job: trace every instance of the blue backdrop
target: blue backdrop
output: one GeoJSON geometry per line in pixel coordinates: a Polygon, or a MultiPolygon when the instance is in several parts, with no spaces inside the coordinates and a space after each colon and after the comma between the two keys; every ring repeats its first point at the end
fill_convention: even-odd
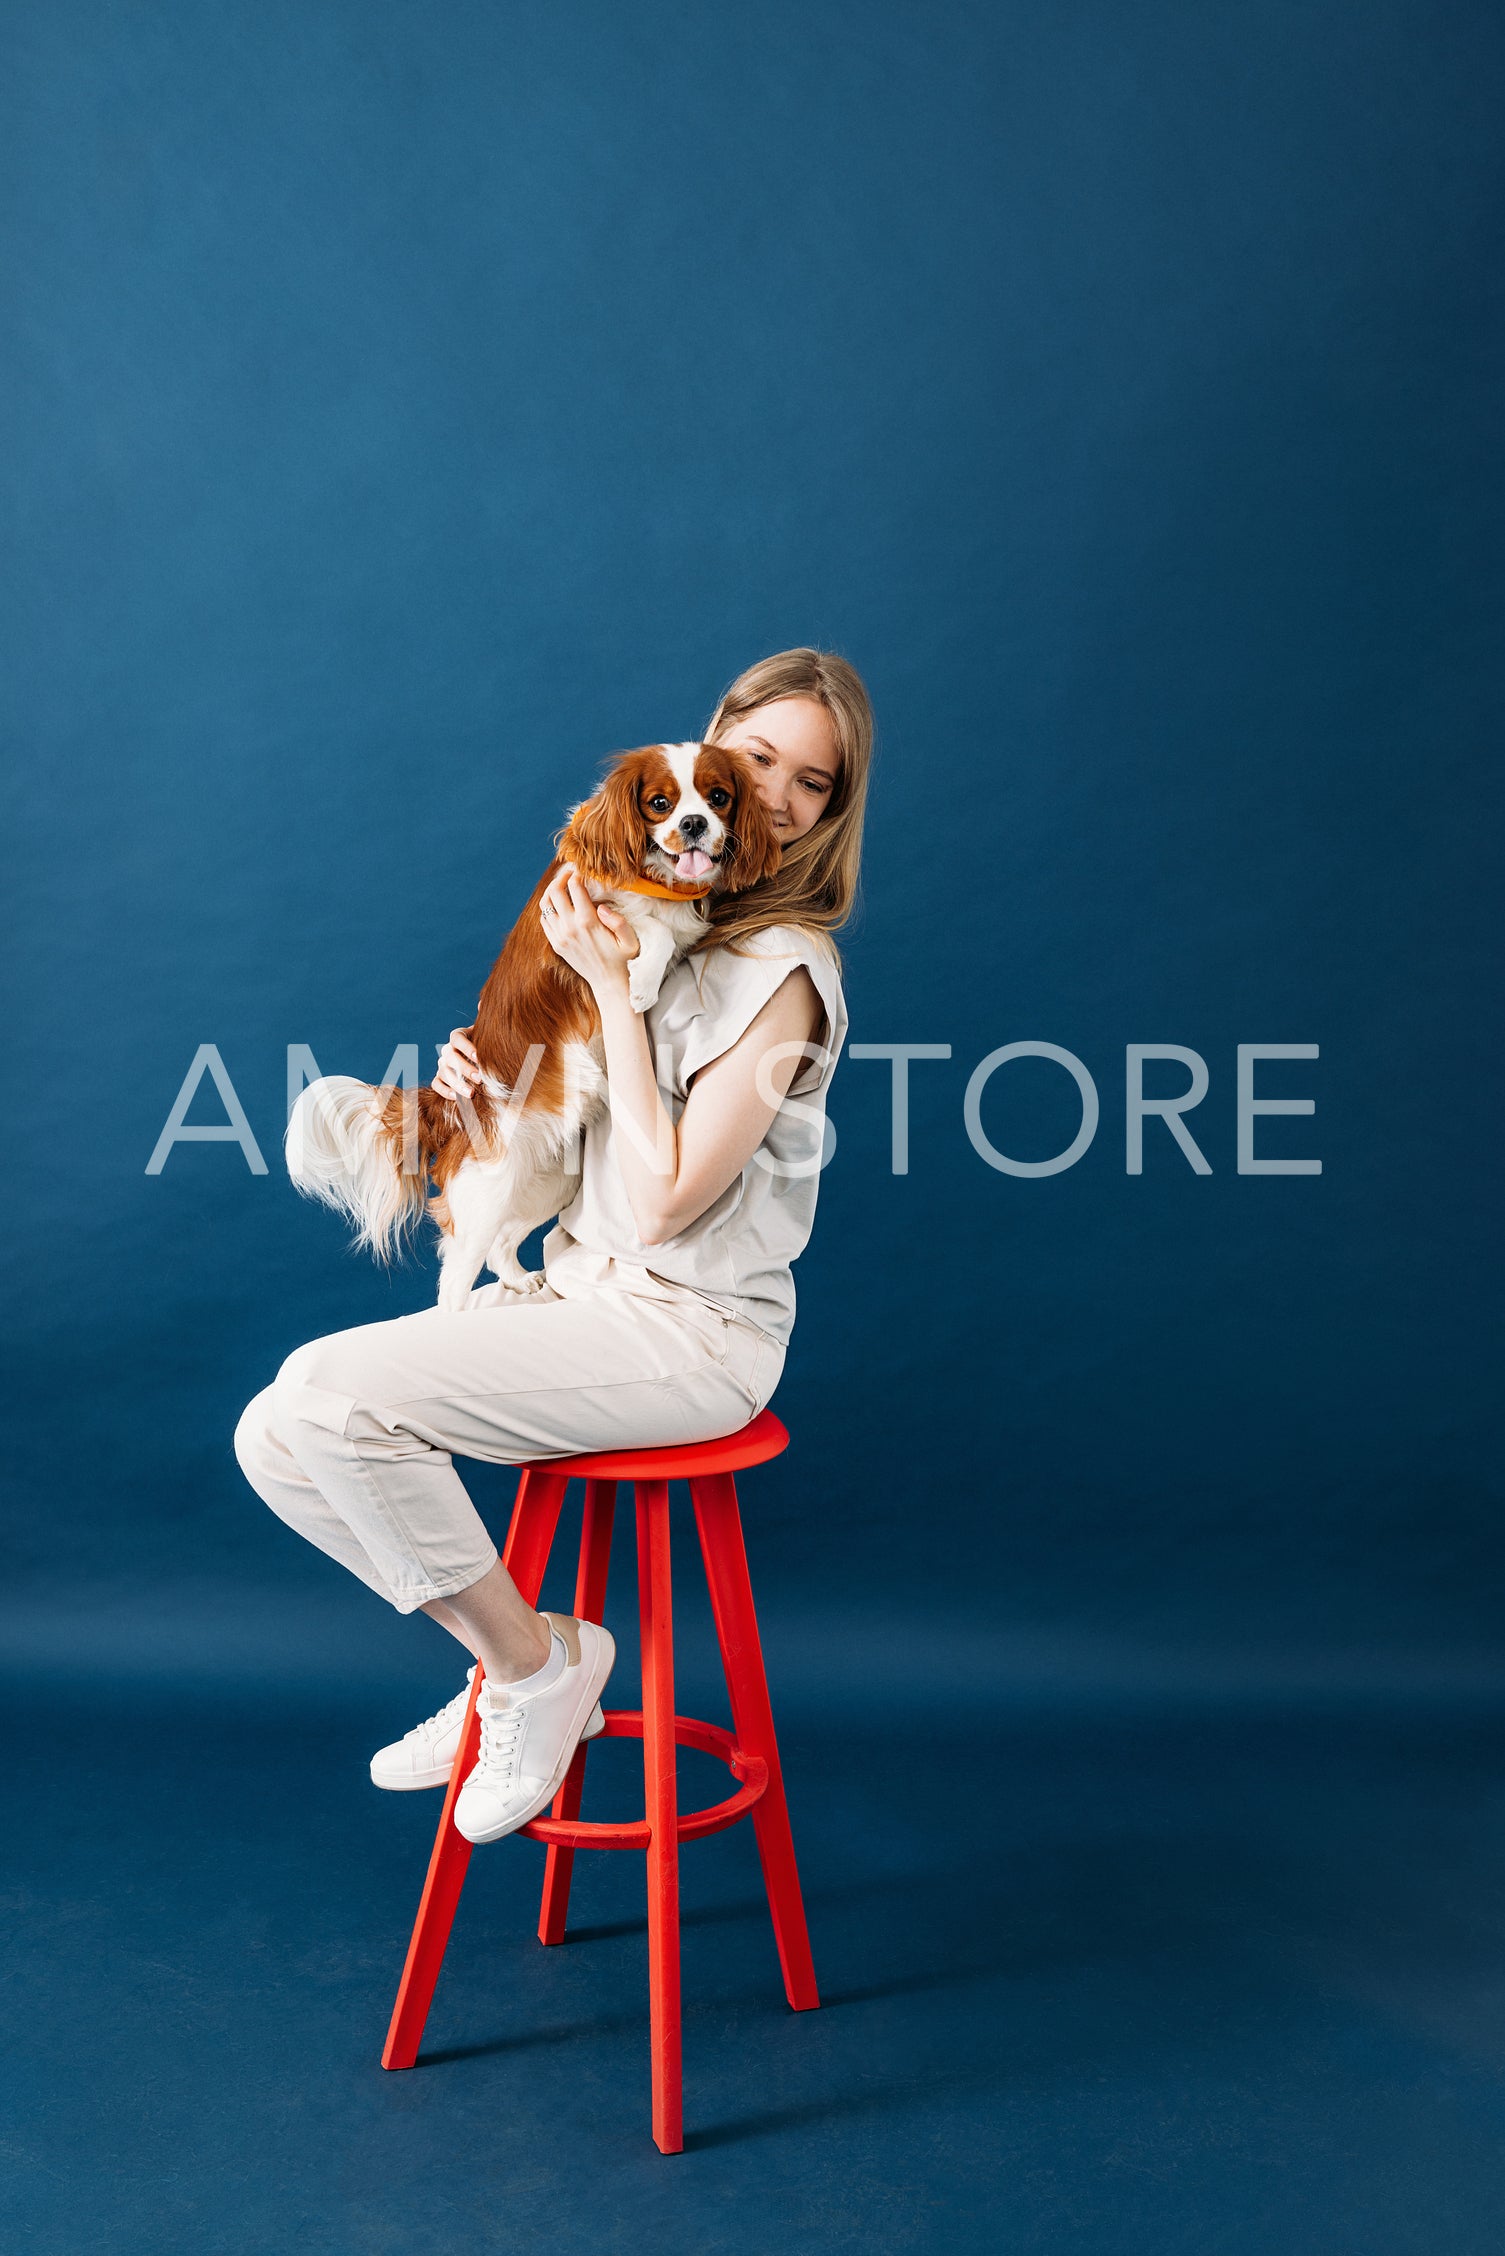
{"type": "MultiPolygon", "coordinates": [[[[427,1299],[427,1267],[384,1281],[290,1192],[278,1158],[288,1043],[364,1076],[462,1020],[570,802],[614,746],[698,730],[724,680],[766,650],[808,639],[842,649],[869,679],[881,726],[863,914],[845,942],[854,1041],[949,1042],[952,1059],[914,1067],[911,1172],[890,1173],[888,1067],[849,1060],[781,1407],[799,1447],[764,1490],[790,1580],[1080,1615],[1144,1613],[1169,1637],[1245,1608],[1450,1625],[1499,1600],[1488,1357],[1499,1057],[1490,976],[1499,606],[1498,301],[1488,293],[1499,32],[1463,9],[1426,37],[1416,8],[598,9],[215,7],[175,14],[78,6],[11,12],[11,372],[4,394],[15,993],[6,1015],[19,1103],[8,1363],[20,1389],[11,1528],[27,1574],[52,1582],[65,1510],[70,1576],[273,1580],[305,1570],[241,1485],[227,1443],[239,1405],[303,1337],[427,1299]],[[1021,1180],[986,1165],[962,1125],[966,1078],[992,1048],[1022,1038],[1070,1048],[1102,1091],[1099,1135],[1069,1172],[1021,1180]],[[1201,1178],[1153,1121],[1142,1178],[1124,1172],[1124,1051],[1129,1042],[1186,1044],[1208,1061],[1201,1178]],[[237,1145],[178,1145],[156,1178],[143,1170],[199,1043],[216,1042],[271,1168],[255,1179],[237,1145]],[[1259,1093],[1314,1098],[1311,1120],[1261,1122],[1260,1151],[1321,1157],[1320,1178],[1236,1173],[1237,1043],[1317,1043],[1320,1060],[1259,1068],[1259,1093]]],[[[1070,1141],[1078,1097],[1058,1066],[1008,1066],[984,1099],[989,1137],[1026,1159],[1070,1141]]],[[[191,1119],[225,1118],[206,1081],[191,1119]]]]}
{"type": "MultiPolygon", "coordinates": [[[[22,2028],[41,2053],[17,2131],[38,2245],[91,2254],[489,2246],[497,2185],[435,2162],[510,2124],[520,2186],[557,2190],[558,2250],[799,2246],[1323,2256],[1498,2247],[1500,2043],[1471,2000],[1498,1998],[1497,1748],[1346,1737],[1131,1736],[1145,1701],[1503,1696],[1497,1421],[1500,563],[1499,12],[1416,0],[682,3],[18,0],[0,24],[8,1074],[4,1663],[20,1684],[22,2028]],[[372,2061],[433,1817],[365,1787],[368,1748],[454,1687],[441,1633],[389,1614],[263,1511],[230,1454],[237,1413],[297,1342],[430,1299],[432,1255],[384,1277],[289,1188],[279,1156],[289,1044],[365,1078],[463,1020],[561,820],[613,748],[697,731],[734,672],[793,642],[840,649],[870,682],[880,728],[862,915],[844,937],[853,1042],[949,1045],[913,1069],[909,1172],[892,1172],[889,1066],[848,1059],[780,1410],[795,1448],[745,1489],[830,2015],[779,2023],[759,1910],[701,1909],[694,2123],[743,2116],[675,2210],[639,2155],[640,1939],[609,1922],[567,1975],[497,1952],[528,1929],[528,1854],[493,1859],[443,1998],[444,2029],[479,2032],[437,2079],[380,2079],[372,2061]],[[1036,1178],[990,1166],[963,1120],[973,1070],[1007,1043],[1053,1043],[1091,1072],[1101,1124],[1076,1165],[1036,1178]],[[1179,1044],[1207,1062],[1199,1174],[1156,1119],[1126,1171],[1127,1045],[1179,1044]],[[153,1150],[199,1046],[216,1044],[269,1171],[225,1141],[153,1150]],[[1239,1172],[1238,1046],[1316,1048],[1257,1068],[1257,1095],[1316,1105],[1254,1124],[1261,1156],[1320,1159],[1319,1175],[1239,1172]],[[618,1958],[618,2005],[561,2044],[559,1981],[590,2015],[618,1958]],[[521,2079],[493,2034],[510,2013],[528,2035],[521,2079]]],[[[1070,1074],[1036,1057],[991,1078],[979,1122],[995,1149],[1038,1162],[1071,1142],[1081,1110],[1070,1074]]],[[[748,1893],[740,1835],[698,1885],[748,1893]]],[[[477,1468],[477,1498],[500,1514],[508,1478],[477,1468]]],[[[190,1119],[225,1121],[207,1080],[190,1119]]]]}

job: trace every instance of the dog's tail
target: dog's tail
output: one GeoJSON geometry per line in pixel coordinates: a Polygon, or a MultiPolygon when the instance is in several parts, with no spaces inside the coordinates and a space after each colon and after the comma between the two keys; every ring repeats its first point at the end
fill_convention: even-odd
{"type": "Polygon", "coordinates": [[[452,1142],[461,1118],[457,1109],[431,1087],[372,1086],[344,1076],[329,1076],[305,1086],[294,1107],[284,1141],[288,1170],[295,1187],[345,1215],[355,1227],[356,1243],[367,1248],[386,1261],[424,1216],[434,1163],[441,1149],[452,1142]]]}

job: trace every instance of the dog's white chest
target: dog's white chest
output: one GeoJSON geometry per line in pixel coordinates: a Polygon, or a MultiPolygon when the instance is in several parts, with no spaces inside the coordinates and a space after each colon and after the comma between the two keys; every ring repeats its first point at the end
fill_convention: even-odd
{"type": "Polygon", "coordinates": [[[619,910],[632,927],[640,946],[629,967],[629,991],[634,1010],[642,1014],[656,1002],[667,972],[706,931],[705,919],[695,903],[674,901],[630,891],[591,887],[592,896],[619,910]]]}

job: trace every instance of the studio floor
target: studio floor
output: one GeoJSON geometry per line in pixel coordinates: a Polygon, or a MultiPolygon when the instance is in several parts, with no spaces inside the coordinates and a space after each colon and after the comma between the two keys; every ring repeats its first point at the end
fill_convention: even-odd
{"type": "MultiPolygon", "coordinates": [[[[688,1847],[684,1862],[687,2152],[665,2159],[649,2144],[643,1879],[638,1858],[581,1858],[568,1945],[546,1952],[533,1937],[542,1850],[519,1840],[477,1852],[417,2070],[385,2075],[377,2059],[438,1805],[436,1795],[378,1795],[364,1769],[374,1737],[414,1719],[408,1685],[353,1699],[155,1684],[123,1675],[86,1689],[12,1683],[5,1951],[7,2251],[78,2256],[414,2256],[441,2250],[767,2252],[1001,2250],[1097,2256],[1495,2256],[1505,2235],[1505,1715],[1496,1704],[1067,1706],[952,1713],[898,1691],[836,1727],[812,1703],[785,1700],[780,1719],[824,2006],[809,2016],[786,2011],[746,1828],[688,1847]]],[[[615,1741],[592,1757],[595,1810],[628,1808],[639,1750],[615,1741]]],[[[723,1774],[687,1755],[683,1791],[711,1800],[723,1774]]]]}

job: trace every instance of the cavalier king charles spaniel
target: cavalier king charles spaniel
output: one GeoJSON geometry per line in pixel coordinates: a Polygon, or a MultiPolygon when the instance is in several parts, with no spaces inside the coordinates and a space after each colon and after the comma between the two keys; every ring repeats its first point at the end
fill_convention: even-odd
{"type": "Polygon", "coordinates": [[[376,1087],[335,1075],[305,1087],[290,1118],[286,1142],[288,1169],[297,1187],[349,1216],[361,1242],[383,1259],[428,1209],[443,1236],[438,1306],[461,1310],[483,1266],[490,1266],[506,1290],[528,1294],[543,1281],[520,1266],[516,1251],[530,1231],[557,1216],[575,1195],[580,1134],[607,1104],[599,1014],[588,983],[556,954],[542,930],[539,902],[563,861],[572,862],[594,901],[618,908],[636,932],[640,949],[629,965],[630,997],[638,1013],[654,1004],[667,971],[707,929],[703,904],[713,893],[745,890],[777,871],[781,850],[744,757],[726,748],[686,742],[623,753],[595,795],[575,808],[555,840],[556,854],[509,935],[482,991],[472,1037],[486,1079],[464,1103],[452,1101],[433,1088],[376,1087]]]}

